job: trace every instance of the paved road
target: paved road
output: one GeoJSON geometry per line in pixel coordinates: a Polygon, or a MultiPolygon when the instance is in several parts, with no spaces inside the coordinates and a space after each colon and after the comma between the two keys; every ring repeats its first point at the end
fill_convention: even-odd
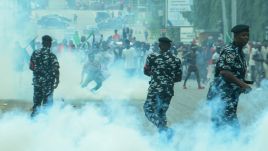
{"type": "MultiPolygon", "coordinates": [[[[195,110],[197,110],[199,104],[202,103],[202,99],[204,99],[206,95],[207,89],[199,90],[198,91],[197,87],[194,82],[193,84],[190,80],[188,90],[182,89],[181,83],[175,85],[175,95],[172,100],[170,107],[168,111],[168,117],[170,122],[171,120],[171,123],[179,122],[188,119],[193,114],[195,110]]],[[[19,109],[25,111],[29,111],[32,105],[31,101],[27,100],[28,101],[14,100],[0,100],[0,110],[5,111],[5,112],[14,109],[19,109]]],[[[86,102],[89,102],[93,100],[78,99],[80,100],[69,100],[68,104],[69,103],[73,104],[76,106],[80,106],[86,102]]],[[[143,107],[144,100],[139,100],[136,99],[129,102],[135,106],[139,109],[142,110],[142,105],[143,107]]],[[[144,98],[145,99],[146,95],[144,98]]]]}
{"type": "MultiPolygon", "coordinates": [[[[196,118],[205,120],[209,120],[209,110],[207,109],[200,110],[202,105],[204,107],[207,90],[207,86],[202,90],[198,90],[197,86],[195,81],[189,81],[188,89],[182,89],[182,83],[175,85],[175,95],[172,100],[170,107],[167,113],[168,120],[169,124],[175,124],[184,122],[190,119],[194,119],[196,118]]],[[[267,98],[267,93],[263,93],[260,91],[256,91],[255,94],[249,95],[242,95],[240,99],[238,110],[238,115],[242,127],[246,125],[250,125],[256,118],[261,112],[261,110],[265,110],[268,102],[264,100],[267,98]],[[266,96],[260,96],[266,94],[266,96]]],[[[3,113],[9,111],[13,109],[17,109],[29,112],[32,104],[31,101],[7,100],[0,100],[0,109],[3,113]]],[[[138,109],[140,116],[144,122],[145,127],[150,127],[148,128],[154,127],[145,119],[144,114],[142,109],[144,101],[145,100],[137,99],[134,100],[129,100],[128,103],[132,106],[138,109]]],[[[78,108],[84,104],[90,102],[98,103],[99,105],[106,104],[101,100],[95,100],[80,99],[76,100],[70,100],[66,103],[72,104],[78,108]]]]}

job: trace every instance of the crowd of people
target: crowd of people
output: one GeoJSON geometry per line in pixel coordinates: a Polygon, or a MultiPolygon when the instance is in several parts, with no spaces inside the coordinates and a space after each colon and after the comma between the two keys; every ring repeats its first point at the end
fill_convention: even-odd
{"type": "Polygon", "coordinates": [[[262,41],[264,42],[249,42],[244,50],[244,52],[246,56],[248,65],[249,65],[248,72],[248,78],[252,80],[252,81],[256,81],[256,85],[259,87],[263,79],[267,78],[268,74],[268,41],[266,40],[262,41]]]}
{"type": "MultiPolygon", "coordinates": [[[[101,64],[101,68],[105,69],[109,68],[109,66],[113,65],[124,64],[123,68],[126,71],[131,71],[132,75],[137,75],[142,70],[145,57],[150,51],[150,44],[146,42],[142,41],[137,41],[133,34],[133,30],[127,27],[125,27],[119,34],[118,30],[114,30],[114,34],[106,38],[98,31],[91,32],[89,35],[85,35],[79,36],[78,32],[69,40],[63,38],[62,42],[57,42],[55,39],[52,43],[52,50],[55,54],[60,55],[65,52],[69,52],[75,54],[79,58],[81,62],[86,62],[86,60],[95,61],[95,64],[101,64]]],[[[37,43],[37,49],[40,48],[40,43],[37,43]]]]}
{"type": "MultiPolygon", "coordinates": [[[[137,40],[133,33],[133,29],[125,26],[120,32],[115,28],[114,34],[105,38],[100,31],[94,31],[87,35],[81,35],[77,32],[74,33],[73,37],[65,38],[60,42],[56,39],[53,40],[51,49],[56,55],[60,55],[65,52],[70,52],[79,56],[80,61],[87,66],[94,64],[99,64],[100,69],[107,77],[107,69],[116,64],[123,64],[122,67],[125,72],[129,75],[141,75],[147,55],[153,52],[158,52],[160,51],[158,42],[150,43],[147,41],[141,41],[137,40]],[[95,61],[90,63],[86,60],[95,61]]],[[[187,82],[189,78],[196,79],[198,89],[203,89],[213,80],[215,64],[225,44],[220,40],[215,41],[209,37],[201,43],[198,43],[195,39],[189,44],[184,44],[181,42],[174,41],[171,45],[170,52],[182,60],[182,67],[183,73],[182,77],[184,81],[182,88],[187,90],[187,82]],[[190,75],[194,73],[194,78],[190,75]]],[[[248,65],[247,70],[247,79],[256,82],[256,86],[259,87],[262,80],[265,79],[268,74],[268,41],[263,41],[263,43],[257,42],[250,42],[243,49],[248,65]]],[[[41,42],[35,40],[35,49],[41,48],[41,42]]],[[[30,57],[26,54],[20,55],[27,60],[30,57]]],[[[85,66],[84,69],[89,68],[85,66]]],[[[19,49],[19,47],[15,49],[19,49]]]]}
{"type": "Polygon", "coordinates": [[[91,32],[90,34],[80,36],[77,31],[72,38],[63,40],[59,42],[49,36],[44,36],[40,42],[35,41],[35,50],[31,57],[24,55],[24,59],[30,59],[30,68],[34,74],[34,103],[32,116],[35,116],[37,109],[42,103],[45,105],[49,103],[53,96],[53,90],[59,85],[59,64],[56,56],[60,56],[63,53],[70,53],[77,57],[83,67],[80,84],[82,88],[86,87],[91,81],[95,81],[96,85],[90,92],[96,93],[101,87],[103,82],[109,75],[109,69],[116,66],[117,70],[124,71],[126,76],[131,77],[136,76],[140,76],[144,74],[150,77],[148,93],[144,106],[145,115],[158,129],[161,132],[166,132],[171,138],[173,133],[171,129],[167,127],[166,112],[168,109],[171,99],[174,94],[174,83],[184,80],[182,89],[187,89],[187,81],[190,77],[191,73],[195,73],[198,89],[204,89],[204,85],[210,84],[207,100],[212,101],[212,121],[216,129],[220,128],[225,125],[231,126],[232,128],[239,129],[239,124],[236,113],[239,95],[242,93],[247,93],[252,89],[250,85],[256,82],[256,86],[259,87],[262,80],[266,78],[268,59],[268,42],[264,40],[263,44],[252,42],[248,42],[249,38],[249,27],[245,25],[238,25],[233,28],[234,40],[231,44],[225,45],[221,40],[215,41],[210,38],[200,44],[194,40],[189,44],[184,44],[180,42],[173,42],[166,37],[159,38],[159,41],[151,44],[146,41],[138,41],[133,34],[133,30],[127,26],[120,31],[115,29],[113,34],[106,38],[98,31],[91,32]],[[215,98],[219,98],[223,100],[221,103],[225,103],[223,110],[214,107],[219,105],[215,98]],[[42,69],[37,66],[43,66],[42,69]],[[43,72],[45,70],[50,72],[43,72]]]}

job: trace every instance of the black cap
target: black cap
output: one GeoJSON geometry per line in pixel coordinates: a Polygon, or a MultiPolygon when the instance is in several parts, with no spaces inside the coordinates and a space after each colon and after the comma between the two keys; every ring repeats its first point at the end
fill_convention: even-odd
{"type": "Polygon", "coordinates": [[[241,25],[237,25],[232,28],[231,31],[232,32],[236,34],[237,33],[245,32],[249,32],[249,26],[247,25],[239,24],[241,25]]]}
{"type": "Polygon", "coordinates": [[[49,35],[45,35],[42,37],[42,41],[51,42],[52,40],[52,39],[49,35]]]}
{"type": "Polygon", "coordinates": [[[160,42],[167,43],[171,43],[172,41],[166,37],[162,37],[157,40],[160,42]]]}

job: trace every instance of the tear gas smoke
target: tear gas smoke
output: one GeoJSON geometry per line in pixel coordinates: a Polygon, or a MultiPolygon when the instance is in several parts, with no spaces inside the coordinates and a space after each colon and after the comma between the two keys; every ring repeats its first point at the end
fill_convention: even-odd
{"type": "MultiPolygon", "coordinates": [[[[182,123],[174,123],[172,127],[176,132],[173,140],[168,142],[156,133],[143,127],[148,127],[148,123],[144,120],[144,116],[137,107],[126,103],[111,100],[101,106],[91,103],[79,109],[73,107],[69,105],[58,103],[50,110],[41,114],[34,120],[30,119],[26,113],[13,111],[3,114],[0,120],[0,150],[8,150],[12,151],[21,150],[64,150],[69,151],[98,150],[105,151],[118,150],[135,151],[133,150],[150,151],[170,150],[179,151],[185,150],[194,151],[212,151],[216,150],[225,151],[235,151],[239,150],[248,151],[262,151],[266,150],[266,142],[268,135],[267,131],[268,117],[266,108],[254,122],[241,130],[241,135],[237,138],[233,138],[229,136],[228,131],[215,135],[210,129],[210,123],[201,118],[194,118],[182,123]]],[[[262,90],[258,90],[249,94],[259,93],[266,94],[267,88],[262,88],[262,90]]],[[[196,117],[203,116],[199,113],[205,111],[200,109],[200,112],[196,112],[196,117]]],[[[244,116],[244,113],[240,113],[240,116],[244,116]]]]}
{"type": "MultiPolygon", "coordinates": [[[[30,119],[29,113],[18,111],[11,111],[0,114],[0,151],[45,151],[49,150],[82,151],[151,151],[227,151],[235,151],[239,150],[248,151],[266,151],[268,135],[267,126],[268,126],[267,97],[268,83],[264,80],[261,88],[254,90],[250,93],[241,97],[239,107],[239,118],[242,126],[240,138],[230,138],[228,132],[215,135],[210,129],[210,123],[208,119],[208,109],[201,105],[197,108],[193,117],[181,123],[172,123],[171,127],[176,131],[172,141],[168,141],[158,134],[145,118],[140,106],[131,102],[133,100],[144,100],[146,96],[147,82],[144,78],[131,78],[125,77],[121,71],[117,68],[109,70],[111,75],[103,84],[103,86],[95,95],[88,91],[94,83],[83,89],[79,85],[81,76],[82,64],[75,56],[70,53],[65,53],[58,57],[61,68],[60,84],[55,93],[55,105],[47,111],[41,112],[39,116],[35,119],[30,119]],[[76,108],[57,100],[75,101],[80,100],[103,100],[103,102],[90,102],[80,108],[76,108]]],[[[34,25],[28,24],[23,21],[23,16],[19,16],[18,12],[24,11],[20,6],[14,5],[16,0],[2,0],[0,4],[0,17],[4,19],[0,26],[0,31],[3,35],[0,40],[1,47],[0,54],[0,99],[14,99],[19,100],[32,101],[32,74],[28,69],[27,65],[18,64],[18,60],[16,58],[17,52],[14,47],[15,42],[19,41],[23,48],[35,32],[34,25]],[[17,71],[16,68],[18,66],[24,70],[17,71]],[[19,27],[22,22],[24,28],[19,27]]],[[[184,101],[183,98],[178,98],[184,101]]]]}

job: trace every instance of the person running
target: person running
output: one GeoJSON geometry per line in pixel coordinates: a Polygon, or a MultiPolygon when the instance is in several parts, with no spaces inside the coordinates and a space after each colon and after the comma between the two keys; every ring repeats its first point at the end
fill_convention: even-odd
{"type": "Polygon", "coordinates": [[[169,107],[171,99],[174,94],[174,83],[181,81],[182,70],[181,69],[181,63],[180,59],[175,56],[169,51],[171,46],[171,40],[166,37],[160,37],[159,40],[159,45],[160,51],[159,53],[155,52],[148,55],[144,68],[144,74],[151,77],[148,90],[147,98],[144,104],[143,108],[146,116],[148,120],[154,124],[158,129],[160,133],[165,131],[168,135],[172,135],[172,130],[167,126],[167,122],[166,113],[169,107]]]}

